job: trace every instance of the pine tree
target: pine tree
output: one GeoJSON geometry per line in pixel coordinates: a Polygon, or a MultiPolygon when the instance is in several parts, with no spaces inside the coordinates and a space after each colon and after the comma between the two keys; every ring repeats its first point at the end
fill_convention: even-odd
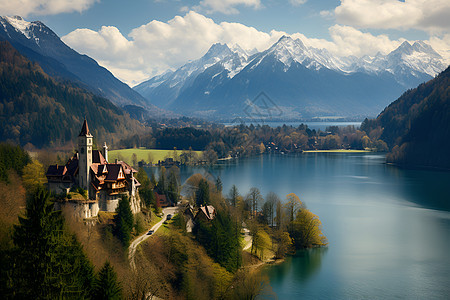
{"type": "Polygon", "coordinates": [[[124,246],[128,247],[130,242],[131,236],[131,232],[133,227],[134,219],[133,214],[131,210],[130,204],[127,196],[124,195],[119,201],[119,204],[116,210],[116,216],[114,217],[115,229],[115,233],[124,246]]]}
{"type": "Polygon", "coordinates": [[[216,180],[216,189],[220,194],[222,191],[222,187],[223,189],[221,178],[220,180],[220,176],[218,176],[216,180]]]}
{"type": "Polygon", "coordinates": [[[14,226],[13,239],[15,250],[13,254],[12,288],[17,298],[47,299],[52,298],[87,298],[91,288],[93,272],[92,266],[84,254],[81,246],[73,235],[68,234],[64,226],[64,221],[60,213],[53,210],[53,204],[49,198],[49,192],[40,185],[36,191],[28,200],[24,217],[19,217],[19,225],[14,226]]]}
{"type": "Polygon", "coordinates": [[[170,172],[169,173],[168,183],[167,192],[169,197],[172,202],[176,203],[178,199],[179,196],[178,181],[176,174],[171,168],[170,172]]]}
{"type": "Polygon", "coordinates": [[[202,178],[199,182],[198,187],[198,189],[196,193],[196,202],[197,206],[208,205],[210,204],[209,184],[206,180],[202,178]]]}
{"type": "Polygon", "coordinates": [[[166,191],[166,184],[165,180],[166,174],[166,170],[164,166],[162,168],[161,166],[158,182],[157,187],[158,191],[160,194],[164,194],[166,191]]]}
{"type": "Polygon", "coordinates": [[[103,300],[122,299],[122,290],[120,282],[117,279],[117,275],[110,263],[107,260],[104,265],[98,274],[94,282],[93,299],[99,300],[103,300]]]}

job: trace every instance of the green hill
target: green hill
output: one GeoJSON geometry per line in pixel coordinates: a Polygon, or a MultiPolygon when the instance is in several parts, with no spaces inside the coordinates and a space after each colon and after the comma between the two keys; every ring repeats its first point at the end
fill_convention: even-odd
{"type": "Polygon", "coordinates": [[[107,140],[111,142],[117,141],[125,136],[142,132],[142,126],[137,121],[133,120],[120,108],[114,105],[107,99],[95,95],[69,82],[58,82],[46,74],[38,64],[30,62],[7,42],[0,42],[0,141],[9,141],[23,145],[30,143],[39,148],[43,147],[63,145],[73,140],[78,134],[85,116],[88,121],[94,136],[100,141],[107,140]]]}
{"type": "Polygon", "coordinates": [[[375,120],[365,121],[362,127],[367,133],[380,126],[383,130],[380,138],[389,144],[391,151],[387,156],[387,161],[401,165],[414,166],[423,166],[450,169],[450,66],[435,78],[413,89],[406,92],[398,99],[387,107],[375,120]]]}

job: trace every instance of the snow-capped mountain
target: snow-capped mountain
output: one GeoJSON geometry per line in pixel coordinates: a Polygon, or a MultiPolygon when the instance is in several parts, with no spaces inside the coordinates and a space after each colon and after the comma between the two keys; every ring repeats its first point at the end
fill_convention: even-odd
{"type": "Polygon", "coordinates": [[[227,78],[232,78],[244,68],[247,63],[250,55],[237,45],[232,50],[225,44],[218,43],[213,45],[204,56],[197,60],[188,63],[173,72],[169,71],[161,75],[157,76],[133,88],[142,95],[146,95],[151,94],[156,96],[152,98],[151,102],[160,107],[166,106],[170,106],[173,100],[188,87],[194,84],[194,80],[201,74],[207,71],[215,70],[215,74],[211,74],[211,82],[217,81],[217,76],[225,71],[227,78]]]}
{"type": "Polygon", "coordinates": [[[0,40],[9,42],[17,50],[23,55],[29,59],[38,63],[48,75],[59,79],[68,80],[75,82],[82,87],[107,98],[119,106],[130,105],[137,105],[145,108],[149,110],[158,110],[138,93],[116,78],[106,69],[98,65],[96,61],[89,57],[78,53],[63,43],[60,39],[53,31],[40,21],[29,22],[18,16],[10,17],[5,16],[0,18],[0,40]]]}
{"type": "Polygon", "coordinates": [[[404,91],[430,79],[446,67],[441,56],[428,45],[422,42],[416,42],[412,45],[406,42],[387,55],[378,54],[373,57],[336,57],[326,50],[306,46],[301,40],[285,36],[265,51],[249,54],[237,45],[231,48],[223,44],[214,44],[204,56],[183,66],[174,72],[155,77],[135,87],[135,90],[160,107],[170,109],[183,114],[218,118],[230,118],[242,116],[248,103],[262,92],[269,96],[283,113],[282,118],[309,118],[319,116],[374,116],[383,108],[404,91]]]}
{"type": "Polygon", "coordinates": [[[362,70],[371,73],[389,72],[395,75],[401,82],[404,75],[413,75],[419,73],[427,74],[433,77],[446,68],[443,58],[429,45],[421,41],[418,41],[411,45],[409,42],[405,41],[396,49],[387,55],[378,54],[374,57],[365,56],[355,63],[353,71],[362,70]]]}

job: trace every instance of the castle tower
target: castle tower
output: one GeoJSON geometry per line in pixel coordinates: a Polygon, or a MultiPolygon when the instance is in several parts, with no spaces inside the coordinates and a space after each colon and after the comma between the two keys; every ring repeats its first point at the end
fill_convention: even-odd
{"type": "Polygon", "coordinates": [[[78,146],[79,156],[78,169],[79,167],[78,182],[79,186],[89,191],[90,179],[90,167],[92,163],[92,155],[93,137],[90,133],[86,119],[85,119],[80,133],[78,137],[78,146]]]}
{"type": "Polygon", "coordinates": [[[103,146],[103,156],[108,163],[108,148],[106,144],[106,141],[103,146]]]}

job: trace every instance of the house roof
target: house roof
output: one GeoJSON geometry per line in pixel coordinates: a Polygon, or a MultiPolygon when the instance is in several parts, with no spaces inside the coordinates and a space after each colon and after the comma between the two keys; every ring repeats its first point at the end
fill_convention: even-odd
{"type": "Polygon", "coordinates": [[[61,176],[68,175],[75,176],[78,169],[78,158],[76,153],[72,158],[69,159],[65,166],[54,165],[50,165],[47,171],[46,176],[61,176]]]}
{"type": "Polygon", "coordinates": [[[125,173],[125,174],[130,175],[132,171],[132,173],[137,173],[138,171],[133,168],[125,162],[123,161],[117,161],[117,165],[118,164],[122,165],[123,169],[125,173]]]}
{"type": "Polygon", "coordinates": [[[46,176],[61,176],[65,175],[65,174],[67,170],[66,166],[58,166],[57,164],[55,165],[50,165],[47,171],[46,176]]]}
{"type": "Polygon", "coordinates": [[[92,162],[94,163],[103,164],[107,164],[107,162],[105,158],[103,157],[102,153],[98,150],[93,150],[92,153],[92,162]]]}
{"type": "Polygon", "coordinates": [[[88,126],[87,121],[85,118],[84,120],[81,131],[79,135],[80,136],[85,136],[92,137],[92,135],[90,134],[88,126]]]}
{"type": "Polygon", "coordinates": [[[216,212],[215,208],[211,205],[207,205],[209,206],[202,206],[200,207],[198,212],[196,216],[200,213],[204,214],[208,220],[210,220],[214,219],[216,212]]]}

